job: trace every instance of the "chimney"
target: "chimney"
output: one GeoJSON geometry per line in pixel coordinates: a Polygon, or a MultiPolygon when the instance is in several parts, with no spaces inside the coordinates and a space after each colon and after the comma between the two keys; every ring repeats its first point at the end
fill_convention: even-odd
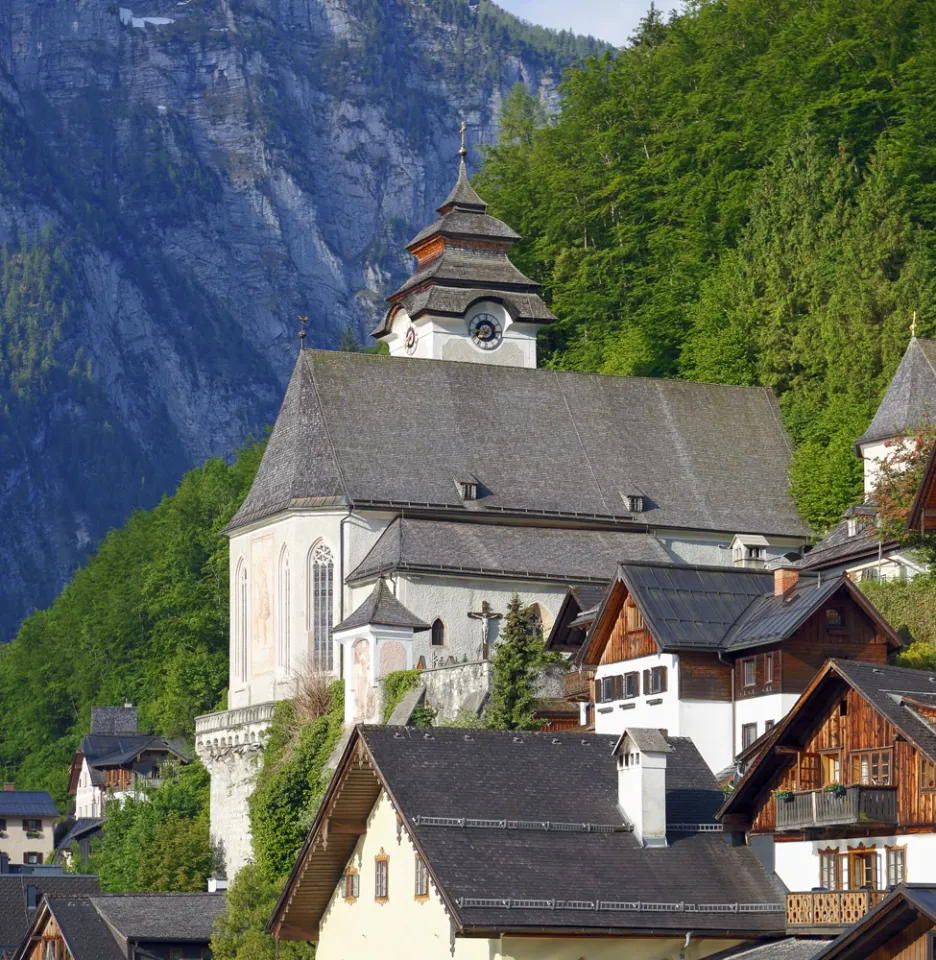
{"type": "Polygon", "coordinates": [[[3,785],[3,790],[7,792],[11,792],[15,791],[15,783],[11,782],[5,782],[3,785]]]}
{"type": "Polygon", "coordinates": [[[799,579],[799,570],[794,567],[785,566],[774,569],[774,596],[780,597],[797,586],[799,579]]]}
{"type": "Polygon", "coordinates": [[[38,898],[37,897],[37,887],[33,885],[27,885],[26,890],[26,906],[28,910],[35,910],[37,907],[38,898]]]}
{"type": "Polygon", "coordinates": [[[672,751],[661,730],[649,728],[629,728],[622,734],[613,751],[617,766],[619,807],[633,827],[635,835],[644,847],[666,847],[666,778],[667,754],[672,751]]]}

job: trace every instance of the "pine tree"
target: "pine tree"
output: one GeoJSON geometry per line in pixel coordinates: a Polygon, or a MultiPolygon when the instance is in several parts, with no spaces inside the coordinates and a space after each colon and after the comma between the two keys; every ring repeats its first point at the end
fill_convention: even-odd
{"type": "Polygon", "coordinates": [[[485,714],[485,723],[489,728],[502,729],[534,730],[541,726],[534,716],[536,702],[535,683],[538,669],[546,661],[542,628],[533,610],[524,607],[518,595],[514,595],[509,603],[501,640],[496,646],[493,661],[494,678],[490,702],[485,714]]]}

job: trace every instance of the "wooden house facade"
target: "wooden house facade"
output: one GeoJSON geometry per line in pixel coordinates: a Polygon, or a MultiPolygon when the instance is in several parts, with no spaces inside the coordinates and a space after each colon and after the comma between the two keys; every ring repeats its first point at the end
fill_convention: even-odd
{"type": "Polygon", "coordinates": [[[883,898],[883,891],[909,879],[936,883],[936,674],[860,662],[834,660],[826,664],[764,746],[721,811],[725,829],[744,835],[767,857],[788,890],[788,923],[791,928],[833,928],[854,921],[883,898]]]}
{"type": "Polygon", "coordinates": [[[721,772],[784,717],[828,658],[884,663],[901,642],[889,624],[850,581],[844,578],[823,582],[786,568],[773,572],[705,567],[678,567],[649,564],[622,564],[593,620],[575,660],[578,676],[589,675],[590,685],[579,684],[579,697],[588,692],[587,719],[598,733],[619,733],[628,725],[664,728],[676,735],[691,735],[713,772],[721,772]]]}

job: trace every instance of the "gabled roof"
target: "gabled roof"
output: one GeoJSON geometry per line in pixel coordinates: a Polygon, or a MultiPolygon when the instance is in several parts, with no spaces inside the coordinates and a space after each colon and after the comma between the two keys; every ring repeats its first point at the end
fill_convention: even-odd
{"type": "Polygon", "coordinates": [[[181,745],[166,738],[147,734],[116,735],[102,734],[89,734],[82,741],[79,748],[90,768],[115,767],[131,762],[144,751],[169,752],[187,764],[190,759],[181,751],[181,745]]]}
{"type": "Polygon", "coordinates": [[[607,589],[607,584],[579,584],[570,588],[564,598],[546,641],[546,648],[553,650],[577,651],[584,641],[586,634],[585,628],[597,614],[597,610],[603,599],[607,589]]]}
{"type": "Polygon", "coordinates": [[[612,752],[617,737],[480,730],[356,727],[269,925],[281,937],[303,939],[311,932],[298,917],[317,925],[357,839],[332,832],[325,848],[320,844],[323,825],[329,817],[364,819],[382,789],[388,794],[426,865],[460,935],[515,933],[561,934],[677,932],[768,935],[783,931],[783,892],[747,847],[732,847],[719,833],[684,829],[686,825],[709,824],[722,795],[719,786],[689,738],[667,737],[667,820],[683,827],[669,831],[667,848],[644,849],[624,822],[618,803],[617,771],[612,752]],[[717,904],[759,904],[759,908],[720,910],[717,904]]]}
{"type": "Polygon", "coordinates": [[[919,704],[936,706],[936,673],[851,660],[831,660],[826,662],[789,712],[775,727],[773,740],[756,758],[719,811],[719,816],[745,815],[771,785],[782,777],[788,763],[778,759],[777,749],[787,744],[802,743],[811,732],[823,723],[828,712],[841,698],[842,692],[850,687],[924,755],[936,763],[936,725],[925,719],[914,707],[919,704]]]}
{"type": "Polygon", "coordinates": [[[856,442],[855,448],[858,455],[862,445],[891,438],[903,428],[913,428],[924,420],[936,418],[936,341],[913,337],[867,430],[856,442]]]}
{"type": "Polygon", "coordinates": [[[791,449],[773,395],[765,389],[348,353],[302,350],[256,478],[229,531],[289,509],[342,503],[491,518],[509,516],[585,519],[646,531],[648,526],[804,537],[808,531],[792,502],[787,475],[791,449]],[[474,476],[482,490],[478,500],[464,502],[452,478],[474,476]],[[621,494],[634,488],[643,491],[645,511],[631,514],[621,494]]]}
{"type": "Polygon", "coordinates": [[[430,626],[408,610],[393,594],[386,581],[381,577],[368,598],[342,622],[333,628],[333,633],[373,625],[391,626],[412,628],[415,633],[429,630],[430,626]]]}
{"type": "Polygon", "coordinates": [[[49,817],[59,818],[59,811],[50,794],[46,791],[0,791],[0,817],[21,816],[34,818],[49,817]]]}
{"type": "MultiPolygon", "coordinates": [[[[104,919],[96,909],[92,897],[70,896],[65,897],[49,896],[43,903],[30,930],[30,935],[39,935],[47,926],[49,915],[54,919],[64,940],[72,960],[125,960],[126,956],[104,919]]],[[[15,956],[15,960],[26,960],[28,945],[25,941],[15,956]]]]}
{"type": "Polygon", "coordinates": [[[936,927],[936,886],[929,884],[901,883],[895,887],[889,895],[837,938],[826,944],[821,952],[816,955],[815,960],[862,960],[871,955],[880,956],[882,947],[890,940],[917,920],[923,917],[936,927]]]}
{"type": "Polygon", "coordinates": [[[646,533],[485,524],[423,519],[398,518],[391,523],[358,566],[346,579],[349,584],[365,582],[377,576],[399,573],[433,573],[499,575],[515,579],[550,580],[559,582],[592,581],[605,584],[621,560],[668,560],[668,554],[658,539],[646,533]]]}
{"type": "Polygon", "coordinates": [[[96,876],[47,875],[43,874],[0,874],[0,953],[6,948],[15,949],[23,939],[37,911],[27,909],[27,887],[35,887],[37,891],[37,902],[45,895],[55,894],[70,895],[99,893],[99,882],[96,876]]]}
{"type": "Polygon", "coordinates": [[[67,850],[82,837],[100,830],[106,818],[98,817],[76,818],[65,834],[59,841],[56,847],[54,862],[58,862],[58,858],[62,852],[67,850]]]}
{"type": "Polygon", "coordinates": [[[212,936],[216,920],[226,907],[224,894],[196,893],[145,893],[141,894],[106,894],[92,898],[97,909],[114,929],[126,940],[139,941],[208,942],[212,936]]]}

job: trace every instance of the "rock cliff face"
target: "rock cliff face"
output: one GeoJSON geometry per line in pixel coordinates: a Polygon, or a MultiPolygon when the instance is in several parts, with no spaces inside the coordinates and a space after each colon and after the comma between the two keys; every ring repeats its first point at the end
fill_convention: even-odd
{"type": "Polygon", "coordinates": [[[0,639],[8,638],[25,612],[50,600],[93,543],[137,506],[148,506],[189,467],[214,454],[224,455],[272,421],[297,349],[297,314],[310,316],[310,344],[333,345],[348,326],[362,335],[382,311],[382,300],[410,268],[401,244],[427,221],[455,177],[459,122],[468,121],[472,146],[495,139],[502,96],[518,81],[553,103],[562,67],[589,46],[571,37],[549,37],[476,0],[6,0],[0,4],[0,239],[6,246],[0,283],[0,639]]]}

